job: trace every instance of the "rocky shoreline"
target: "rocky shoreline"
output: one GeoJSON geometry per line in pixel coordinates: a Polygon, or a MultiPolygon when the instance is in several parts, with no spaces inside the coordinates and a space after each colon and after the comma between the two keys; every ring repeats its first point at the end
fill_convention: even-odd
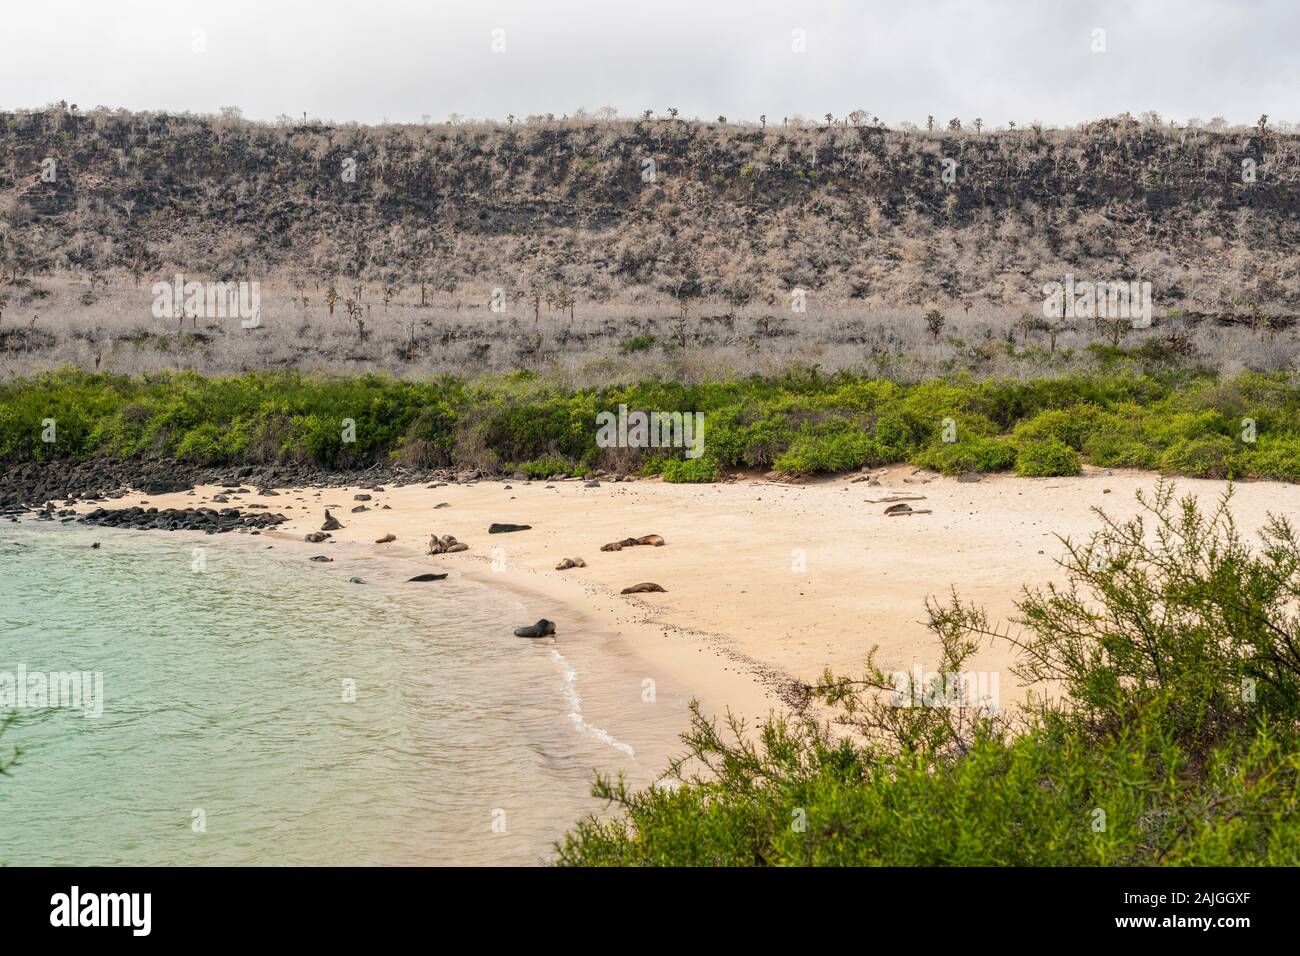
{"type": "MultiPolygon", "coordinates": [[[[113,510],[106,503],[134,494],[157,495],[192,491],[198,485],[215,485],[229,490],[213,499],[215,503],[227,504],[229,497],[275,498],[279,488],[333,488],[356,487],[382,490],[385,485],[428,484],[432,486],[475,483],[479,481],[528,481],[523,473],[491,475],[475,470],[436,469],[420,470],[380,463],[362,470],[338,471],[302,464],[196,466],[170,459],[150,459],[26,462],[7,465],[0,472],[0,518],[14,519],[35,512],[38,520],[74,521],[140,530],[196,530],[217,533],[238,530],[257,531],[289,520],[261,503],[245,503],[243,511],[235,507],[169,509],[141,506],[113,510]],[[106,505],[80,517],[73,505],[91,503],[106,505]]],[[[596,472],[587,482],[636,480],[629,476],[596,472]]],[[[558,474],[547,481],[580,481],[558,474]]]]}

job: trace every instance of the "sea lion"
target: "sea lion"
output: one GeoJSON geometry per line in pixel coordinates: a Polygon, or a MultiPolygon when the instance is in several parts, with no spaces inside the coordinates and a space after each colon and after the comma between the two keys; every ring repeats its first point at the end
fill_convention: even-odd
{"type": "Polygon", "coordinates": [[[622,594],[630,594],[651,592],[662,593],[667,593],[663,587],[655,583],[643,582],[626,588],[621,591],[622,594]]]}
{"type": "Polygon", "coordinates": [[[338,530],[342,527],[337,518],[333,517],[327,508],[325,511],[325,521],[321,527],[320,531],[329,531],[338,530]]]}
{"type": "Polygon", "coordinates": [[[541,619],[532,626],[516,628],[513,632],[515,636],[534,638],[547,636],[555,634],[555,623],[545,619],[541,619]]]}
{"type": "Polygon", "coordinates": [[[326,532],[313,532],[305,535],[305,540],[312,543],[321,543],[332,536],[326,532]]]}
{"type": "Polygon", "coordinates": [[[376,544],[388,543],[396,540],[396,536],[391,533],[387,533],[380,538],[375,540],[376,544]]]}
{"type": "Polygon", "coordinates": [[[330,557],[322,555],[317,555],[308,559],[314,562],[333,562],[334,559],[330,557]]]}
{"type": "Polygon", "coordinates": [[[639,545],[656,546],[662,546],[666,543],[660,535],[656,534],[648,534],[636,540],[639,545]]]}
{"type": "Polygon", "coordinates": [[[532,529],[532,525],[521,524],[499,523],[494,522],[489,526],[488,533],[491,534],[506,533],[532,529]]]}
{"type": "Polygon", "coordinates": [[[448,573],[426,573],[409,578],[407,583],[414,582],[425,582],[441,580],[448,577],[448,573]]]}
{"type": "Polygon", "coordinates": [[[564,558],[556,566],[555,570],[565,570],[577,567],[577,568],[586,567],[585,561],[581,558],[564,558]]]}
{"type": "Polygon", "coordinates": [[[612,542],[601,546],[600,550],[603,552],[612,552],[621,551],[623,547],[622,542],[612,542]]]}
{"type": "Polygon", "coordinates": [[[354,584],[365,584],[364,580],[358,576],[354,576],[349,579],[349,583],[354,584]]]}
{"type": "Polygon", "coordinates": [[[460,542],[455,542],[445,547],[443,553],[448,554],[463,552],[469,550],[468,545],[460,542]]]}

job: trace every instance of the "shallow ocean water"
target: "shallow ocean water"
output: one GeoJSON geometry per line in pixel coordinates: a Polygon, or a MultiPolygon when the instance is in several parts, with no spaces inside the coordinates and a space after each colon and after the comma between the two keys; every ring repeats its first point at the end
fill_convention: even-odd
{"type": "Polygon", "coordinates": [[[685,725],[686,698],[663,686],[652,703],[645,702],[643,669],[615,636],[563,627],[556,642],[534,642],[511,637],[510,628],[536,618],[517,596],[457,578],[396,594],[377,567],[366,571],[367,586],[348,584],[346,566],[315,565],[253,539],[48,526],[28,521],[0,526],[0,680],[60,671],[103,675],[102,714],[93,717],[74,706],[21,706],[0,748],[22,747],[21,763],[0,780],[0,863],[11,865],[212,864],[536,864],[551,859],[553,843],[581,816],[601,806],[588,795],[593,772],[625,772],[631,782],[646,786],[676,750],[675,734],[685,725]]]}

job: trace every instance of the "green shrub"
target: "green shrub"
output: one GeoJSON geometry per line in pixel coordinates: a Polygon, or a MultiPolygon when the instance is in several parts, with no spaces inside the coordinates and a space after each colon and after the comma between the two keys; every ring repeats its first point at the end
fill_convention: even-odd
{"type": "Polygon", "coordinates": [[[1081,471],[1081,458],[1079,453],[1059,439],[1050,438],[1043,440],[1026,443],[1020,447],[1016,455],[1015,466],[1017,474],[1026,477],[1046,477],[1078,475],[1081,471]]]}
{"type": "Polygon", "coordinates": [[[572,463],[559,456],[549,456],[533,460],[522,463],[516,468],[532,479],[545,479],[558,474],[567,476],[573,474],[574,468],[572,463]]]}
{"type": "Polygon", "coordinates": [[[657,340],[653,334],[642,334],[629,338],[620,344],[620,352],[625,355],[649,350],[655,346],[657,340]]]}
{"type": "Polygon", "coordinates": [[[1055,439],[1080,452],[1088,436],[1097,426],[1098,421],[1104,415],[1103,410],[1092,404],[1083,404],[1064,409],[1049,409],[1015,426],[1012,434],[1017,446],[1048,439],[1055,439]]]}
{"type": "Polygon", "coordinates": [[[788,449],[775,459],[774,466],[776,470],[796,475],[843,472],[878,463],[882,458],[878,444],[866,434],[849,427],[821,433],[805,432],[795,439],[788,449]]]}
{"type": "Polygon", "coordinates": [[[719,477],[719,471],[716,461],[706,456],[684,459],[668,458],[663,460],[660,473],[666,482],[675,483],[707,483],[717,481],[719,477]]]}
{"type": "Polygon", "coordinates": [[[1224,478],[1241,473],[1239,446],[1231,439],[1222,435],[1209,435],[1181,439],[1164,452],[1160,461],[1160,470],[1168,474],[1177,474],[1205,478],[1224,478]]]}
{"type": "Polygon", "coordinates": [[[1014,446],[1005,438],[968,435],[955,442],[933,444],[912,456],[911,464],[950,475],[971,471],[985,473],[1007,470],[1015,464],[1016,454],[1014,446]]]}
{"type": "Polygon", "coordinates": [[[1245,469],[1254,477],[1292,482],[1300,482],[1300,437],[1265,437],[1258,440],[1256,445],[1246,454],[1245,469]]]}

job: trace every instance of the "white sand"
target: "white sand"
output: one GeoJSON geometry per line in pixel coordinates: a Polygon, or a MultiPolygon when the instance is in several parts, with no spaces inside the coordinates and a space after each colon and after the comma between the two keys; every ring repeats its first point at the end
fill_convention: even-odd
{"type": "MultiPolygon", "coordinates": [[[[229,506],[260,502],[291,519],[263,539],[297,542],[320,527],[326,505],[344,525],[332,544],[302,545],[304,556],[337,548],[401,559],[531,595],[528,607],[557,622],[559,644],[564,643],[566,607],[602,624],[645,660],[648,670],[687,687],[714,713],[728,707],[753,718],[781,705],[777,690],[791,678],[815,680],[826,667],[855,674],[871,645],[880,644],[879,664],[892,671],[937,666],[936,643],[923,624],[925,597],[956,589],[1000,620],[1012,614],[1020,587],[1062,577],[1054,560],[1063,552],[1056,533],[1083,539],[1100,525],[1094,506],[1120,518],[1136,513],[1135,489],[1154,489],[1155,475],[1088,470],[1078,478],[1026,479],[998,475],[968,485],[901,466],[886,470],[878,488],[848,477],[790,486],[752,477],[725,484],[693,486],[641,481],[584,488],[582,482],[482,482],[470,485],[392,487],[372,494],[368,513],[350,514],[358,489],[282,489],[278,497],[239,496],[229,506]],[[931,514],[889,518],[884,503],[867,503],[894,494],[925,495],[909,504],[931,514]],[[430,533],[453,535],[470,546],[468,553],[424,556],[430,533]],[[654,533],[665,537],[667,545],[600,552],[603,543],[654,533]],[[658,582],[668,593],[622,596],[620,589],[641,582],[658,582]],[[533,525],[530,531],[488,535],[493,521],[533,525]],[[557,572],[554,565],[564,557],[582,557],[587,567],[557,572]],[[392,544],[372,543],[390,531],[398,537],[392,544]]],[[[1237,484],[1233,510],[1243,531],[1254,533],[1269,512],[1292,513],[1300,501],[1300,488],[1278,482],[1237,484]]],[[[999,673],[1004,704],[1016,691],[1007,648],[984,651],[971,667],[999,673]]],[[[219,489],[204,486],[197,493],[148,496],[149,504],[163,508],[205,505],[219,489]]],[[[1183,479],[1178,487],[1211,505],[1227,484],[1183,479]]],[[[515,640],[511,629],[533,621],[502,620],[502,640],[515,640]]],[[[140,503],[135,496],[105,503],[110,508],[140,503]]]]}

